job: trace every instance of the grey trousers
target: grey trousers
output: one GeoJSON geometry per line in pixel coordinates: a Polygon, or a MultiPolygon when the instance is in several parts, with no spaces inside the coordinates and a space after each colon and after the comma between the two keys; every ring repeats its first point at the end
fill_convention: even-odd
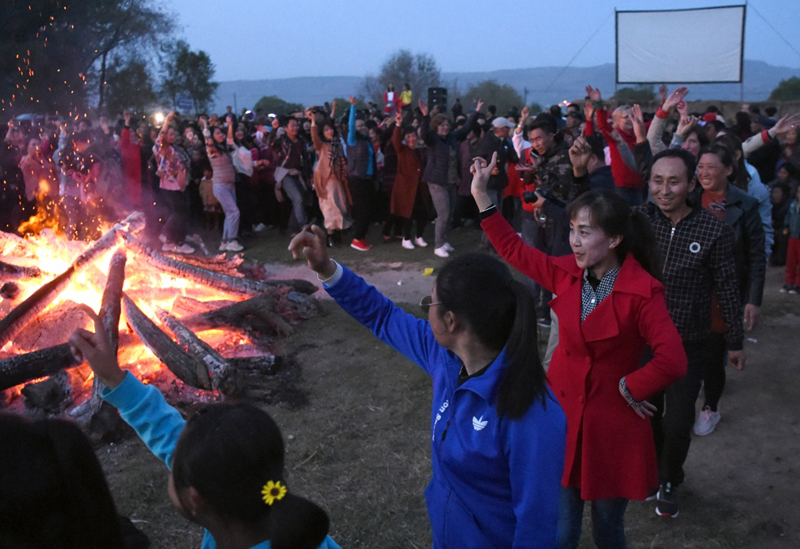
{"type": "Polygon", "coordinates": [[[429,184],[428,187],[437,216],[435,223],[435,247],[439,248],[447,242],[447,234],[449,226],[451,214],[451,199],[455,192],[455,188],[449,185],[445,186],[429,184]]]}
{"type": "Polygon", "coordinates": [[[237,205],[235,187],[235,183],[213,183],[212,190],[214,197],[219,201],[225,216],[223,225],[222,242],[235,240],[238,236],[240,217],[240,211],[237,205]]]}

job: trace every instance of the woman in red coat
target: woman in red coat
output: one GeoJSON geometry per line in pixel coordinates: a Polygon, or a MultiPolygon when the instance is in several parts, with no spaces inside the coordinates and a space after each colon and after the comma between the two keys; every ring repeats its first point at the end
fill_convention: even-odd
{"type": "Polygon", "coordinates": [[[473,166],[472,193],[481,212],[482,227],[499,254],[510,264],[557,296],[550,304],[559,317],[559,342],[548,372],[550,384],[566,414],[568,423],[566,456],[559,513],[559,548],[578,547],[584,501],[592,501],[593,537],[598,548],[626,547],[623,519],[628,499],[643,500],[658,487],[656,454],[649,420],[655,408],[645,400],[685,375],[686,359],[681,340],[666,308],[663,285],[657,280],[659,257],[651,255],[657,248],[647,221],[639,212],[633,212],[622,197],[612,191],[592,191],[577,198],[567,209],[573,256],[552,257],[524,244],[490,201],[485,186],[493,166],[478,158],[473,166]],[[649,345],[654,358],[641,367],[642,354],[649,345]]]}

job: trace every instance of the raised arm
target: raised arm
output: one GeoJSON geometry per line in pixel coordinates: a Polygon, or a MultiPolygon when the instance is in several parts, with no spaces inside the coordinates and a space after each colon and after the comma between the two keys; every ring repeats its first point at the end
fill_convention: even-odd
{"type": "Polygon", "coordinates": [[[348,127],[347,144],[352,147],[356,145],[357,136],[356,127],[356,99],[352,96],[348,96],[351,104],[348,123],[348,127]]]}
{"type": "Polygon", "coordinates": [[[290,242],[289,249],[295,258],[304,257],[311,268],[323,282],[325,288],[341,307],[360,323],[372,331],[375,336],[404,355],[430,374],[430,367],[436,364],[435,354],[445,352],[436,342],[429,324],[425,321],[405,312],[354,273],[331,260],[328,256],[325,231],[316,226],[307,226],[290,242]]]}

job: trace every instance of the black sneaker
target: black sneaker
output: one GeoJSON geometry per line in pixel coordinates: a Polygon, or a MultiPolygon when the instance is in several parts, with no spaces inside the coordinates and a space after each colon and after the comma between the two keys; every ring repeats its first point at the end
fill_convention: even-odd
{"type": "Polygon", "coordinates": [[[679,507],[676,488],[669,482],[668,482],[660,486],[657,496],[656,514],[662,517],[676,518],[679,514],[679,507]]]}

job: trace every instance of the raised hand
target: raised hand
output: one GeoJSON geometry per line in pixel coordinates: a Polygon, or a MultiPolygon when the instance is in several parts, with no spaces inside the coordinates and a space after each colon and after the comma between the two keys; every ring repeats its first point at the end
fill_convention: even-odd
{"type": "Polygon", "coordinates": [[[423,115],[423,116],[427,116],[429,111],[427,103],[419,99],[418,104],[419,108],[423,115]]]}
{"type": "Polygon", "coordinates": [[[324,279],[332,276],[336,268],[335,264],[329,259],[327,248],[327,239],[326,234],[320,227],[312,225],[306,225],[301,232],[296,235],[289,244],[288,250],[291,252],[294,259],[299,259],[302,255],[308,263],[309,267],[324,279]]]}
{"type": "Polygon", "coordinates": [[[600,90],[592,87],[588,84],[585,89],[587,95],[591,101],[595,102],[602,101],[602,98],[600,90]]]}
{"type": "Polygon", "coordinates": [[[667,97],[668,91],[666,84],[661,84],[659,87],[659,93],[660,105],[663,105],[667,97]]]}
{"type": "Polygon", "coordinates": [[[691,129],[697,122],[696,116],[682,116],[676,130],[677,134],[683,137],[686,137],[691,129]]]}
{"type": "Polygon", "coordinates": [[[681,117],[685,117],[688,116],[688,104],[684,101],[682,100],[677,104],[676,109],[678,113],[679,113],[681,117]]]}
{"type": "Polygon", "coordinates": [[[634,133],[635,134],[637,143],[643,143],[647,140],[643,114],[640,105],[634,104],[632,107],[632,118],[634,133]]]}
{"type": "Polygon", "coordinates": [[[123,115],[125,126],[130,126],[131,114],[128,110],[123,111],[123,115]]]}
{"type": "Polygon", "coordinates": [[[795,114],[786,115],[777,121],[773,128],[775,129],[776,135],[781,136],[785,134],[792,129],[797,129],[797,127],[800,123],[800,113],[793,113],[795,114]]]}
{"type": "Polygon", "coordinates": [[[584,107],[583,109],[585,117],[586,122],[591,122],[595,109],[593,103],[589,100],[584,101],[584,107]]]}
{"type": "Polygon", "coordinates": [[[473,175],[471,186],[471,192],[480,210],[484,210],[492,205],[492,202],[488,195],[487,190],[488,181],[497,164],[497,152],[493,152],[491,162],[487,164],[486,160],[481,157],[474,158],[470,171],[473,175]]]}
{"type": "Polygon", "coordinates": [[[662,106],[662,110],[669,112],[679,104],[684,98],[688,93],[688,87],[678,87],[671,93],[667,97],[662,106]]]}
{"type": "Polygon", "coordinates": [[[578,138],[576,138],[569,150],[569,157],[573,167],[573,174],[579,177],[585,175],[588,169],[588,164],[592,154],[592,150],[590,146],[583,135],[582,133],[578,138]]]}
{"type": "Polygon", "coordinates": [[[521,113],[520,124],[524,122],[528,117],[530,113],[530,110],[528,106],[524,106],[521,111],[521,113]]]}
{"type": "Polygon", "coordinates": [[[357,102],[356,98],[355,97],[351,95],[350,97],[349,95],[349,101],[352,106],[355,106],[357,102]]]}
{"type": "Polygon", "coordinates": [[[102,322],[92,309],[81,307],[94,319],[95,333],[79,328],[74,332],[69,341],[70,348],[75,358],[82,361],[87,360],[95,375],[111,389],[115,388],[125,379],[125,373],[119,366],[116,354],[112,348],[102,322]]]}
{"type": "Polygon", "coordinates": [[[401,127],[402,125],[403,117],[402,113],[398,111],[395,115],[394,119],[397,126],[397,127],[401,127]]]}
{"type": "Polygon", "coordinates": [[[484,101],[482,99],[478,99],[477,103],[476,104],[476,109],[475,107],[476,112],[481,112],[482,109],[484,105],[484,101]]]}

